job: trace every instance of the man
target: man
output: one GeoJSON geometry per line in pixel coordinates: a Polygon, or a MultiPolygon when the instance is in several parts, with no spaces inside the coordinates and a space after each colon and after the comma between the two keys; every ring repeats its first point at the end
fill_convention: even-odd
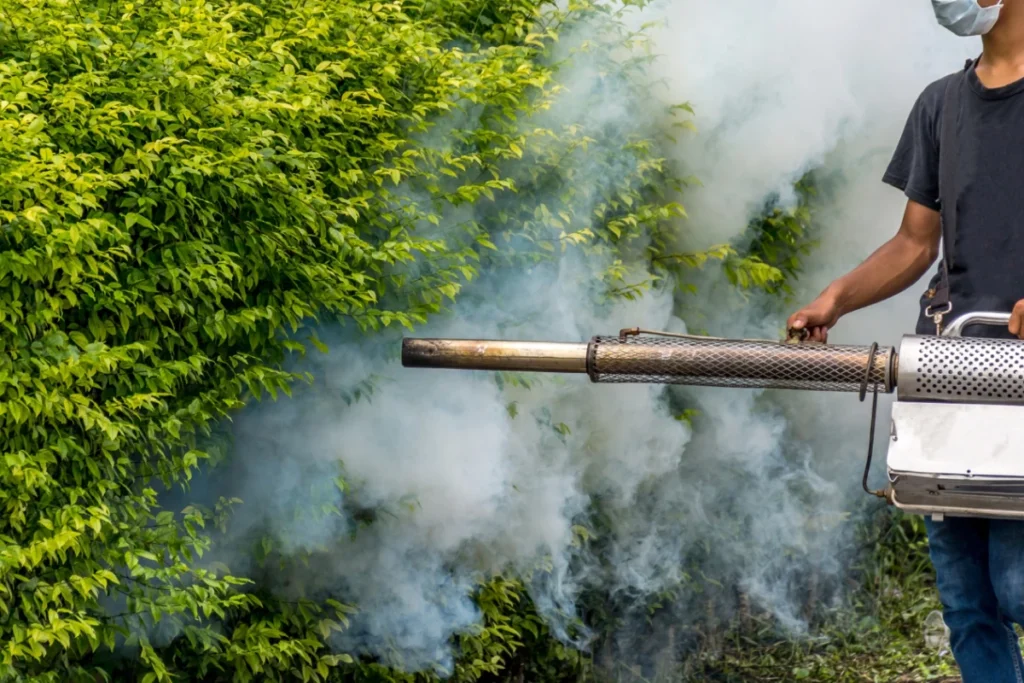
{"type": "MultiPolygon", "coordinates": [[[[1013,312],[1008,328],[968,327],[967,334],[1024,337],[1024,0],[931,0],[939,23],[960,36],[982,35],[983,53],[971,66],[928,86],[915,104],[883,181],[903,191],[908,199],[899,232],[850,273],[832,283],[815,301],[789,318],[789,328],[808,331],[808,339],[822,341],[841,316],[893,296],[915,283],[938,258],[942,231],[940,211],[947,228],[955,224],[955,235],[946,247],[948,276],[943,279],[941,267],[922,298],[917,334],[934,334],[944,318],[932,315],[950,309],[944,321],[967,312],[985,310],[1013,312]],[[950,100],[957,103],[953,124],[954,139],[942,132],[942,109],[950,100]],[[940,173],[940,150],[948,155],[955,146],[957,164],[945,164],[954,173],[940,173]],[[940,201],[940,175],[943,179],[943,196],[956,195],[944,208],[940,201]],[[942,150],[942,139],[957,141],[942,150]]],[[[1024,665],[1012,623],[1024,624],[1024,522],[952,518],[937,523],[926,517],[930,551],[954,653],[965,683],[1024,683],[1024,665]]]]}

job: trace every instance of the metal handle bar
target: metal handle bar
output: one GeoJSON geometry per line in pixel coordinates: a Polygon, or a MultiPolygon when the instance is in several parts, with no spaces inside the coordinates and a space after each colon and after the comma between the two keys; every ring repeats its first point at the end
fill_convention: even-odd
{"type": "Polygon", "coordinates": [[[956,318],[947,327],[943,333],[943,336],[952,337],[961,337],[963,330],[967,325],[980,324],[998,326],[1007,326],[1012,315],[1008,313],[985,311],[979,312],[974,312],[966,313],[956,318]]]}

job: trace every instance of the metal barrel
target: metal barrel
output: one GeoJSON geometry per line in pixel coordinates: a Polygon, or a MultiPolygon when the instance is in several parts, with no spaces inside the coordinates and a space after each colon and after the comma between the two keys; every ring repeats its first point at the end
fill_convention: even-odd
{"type": "Polygon", "coordinates": [[[893,348],[880,346],[872,355],[870,347],[705,338],[677,335],[653,335],[621,334],[614,337],[595,337],[588,343],[535,342],[441,339],[407,339],[403,340],[402,361],[406,367],[570,373],[586,373],[596,383],[663,383],[727,387],[780,388],[826,391],[859,391],[866,382],[868,391],[891,392],[895,388],[896,358],[893,348]]]}
{"type": "Polygon", "coordinates": [[[403,339],[402,362],[404,367],[437,368],[471,370],[495,370],[564,373],[586,373],[588,344],[581,343],[441,339],[403,339]]]}

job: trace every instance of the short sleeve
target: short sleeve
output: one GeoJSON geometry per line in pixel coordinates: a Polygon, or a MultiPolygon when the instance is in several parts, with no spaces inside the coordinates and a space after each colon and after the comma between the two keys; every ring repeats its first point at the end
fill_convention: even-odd
{"type": "Polygon", "coordinates": [[[883,178],[883,182],[902,190],[908,198],[934,210],[939,211],[939,163],[938,122],[945,83],[944,79],[929,86],[917,100],[907,120],[901,137],[883,178]]]}

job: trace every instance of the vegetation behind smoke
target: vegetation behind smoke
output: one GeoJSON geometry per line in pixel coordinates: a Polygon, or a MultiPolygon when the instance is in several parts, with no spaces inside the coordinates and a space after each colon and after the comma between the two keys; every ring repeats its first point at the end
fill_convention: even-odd
{"type": "MultiPolygon", "coordinates": [[[[575,54],[585,54],[608,81],[649,103],[642,38],[625,28],[616,3],[574,2],[563,8],[521,0],[412,0],[403,3],[296,0],[150,2],[27,0],[5,7],[0,25],[0,218],[3,222],[0,257],[0,430],[0,676],[3,680],[430,681],[442,674],[458,680],[562,681],[591,677],[594,660],[553,637],[527,595],[528,576],[484,576],[474,597],[483,621],[456,637],[454,668],[403,673],[396,657],[360,658],[338,646],[361,597],[283,596],[261,581],[264,568],[314,559],[317,548],[287,553],[270,534],[257,540],[251,572],[202,560],[243,500],[165,507],[165,490],[187,491],[191,478],[222,463],[231,450],[217,426],[255,399],[282,399],[309,377],[285,369],[291,357],[323,350],[314,330],[328,324],[349,325],[370,336],[417,325],[457,305],[466,284],[501,269],[519,269],[576,251],[603,264],[598,297],[631,301],[658,287],[677,286],[684,307],[688,272],[720,265],[737,288],[783,294],[807,245],[807,207],[766,215],[749,242],[686,253],[675,238],[686,185],[661,152],[670,132],[685,134],[687,105],[647,114],[682,126],[643,136],[624,129],[538,123],[563,87],[557,76],[575,54]],[[603,164],[608,184],[573,183],[573,171],[603,164]]],[[[582,615],[599,635],[616,633],[621,614],[600,615],[595,607],[582,615]]],[[[321,510],[372,526],[378,510],[321,510]]],[[[579,528],[579,543],[600,542],[600,529],[579,528]]],[[[705,636],[730,616],[710,614],[705,636]]],[[[689,577],[694,587],[714,586],[713,577],[689,577]]],[[[341,472],[325,484],[349,491],[341,472]]]]}

